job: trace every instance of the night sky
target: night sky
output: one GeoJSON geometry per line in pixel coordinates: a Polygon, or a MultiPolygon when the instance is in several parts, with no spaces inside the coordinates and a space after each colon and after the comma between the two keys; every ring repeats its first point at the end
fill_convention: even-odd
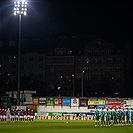
{"type": "MultiPolygon", "coordinates": [[[[41,50],[49,48],[61,47],[74,48],[75,51],[85,47],[82,45],[94,40],[99,37],[110,43],[114,44],[118,48],[124,47],[127,42],[132,42],[133,19],[132,18],[133,16],[131,0],[28,0],[28,9],[27,16],[22,16],[22,33],[21,40],[27,39],[38,38],[48,41],[42,45],[38,44],[34,47],[32,43],[30,44],[22,45],[22,50],[24,49],[29,50],[33,48],[33,46],[35,50],[41,50]],[[74,42],[69,43],[69,41],[72,36],[81,36],[82,40],[77,40],[73,43],[74,42]],[[58,40],[60,36],[66,36],[66,39],[64,39],[62,45],[57,45],[61,43],[58,40]],[[84,36],[89,39],[86,42],[84,36]]],[[[18,40],[18,25],[19,21],[18,16],[13,16],[13,9],[14,7],[13,0],[0,0],[0,41],[18,40]]],[[[131,69],[133,65],[133,60],[131,58],[131,69]]],[[[4,48],[8,51],[9,47],[4,48]]],[[[131,71],[133,74],[133,69],[131,71]]],[[[133,81],[132,84],[133,87],[133,81]]]]}
{"type": "MultiPolygon", "coordinates": [[[[26,17],[22,16],[22,38],[55,38],[59,36],[85,35],[94,36],[103,36],[107,38],[112,42],[118,40],[119,44],[122,42],[125,43],[128,41],[131,41],[132,25],[132,15],[131,0],[69,0],[29,0],[28,7],[28,14],[26,17]]],[[[7,39],[13,40],[17,38],[18,34],[18,16],[13,16],[13,4],[12,0],[0,0],[0,40],[7,39]]]]}

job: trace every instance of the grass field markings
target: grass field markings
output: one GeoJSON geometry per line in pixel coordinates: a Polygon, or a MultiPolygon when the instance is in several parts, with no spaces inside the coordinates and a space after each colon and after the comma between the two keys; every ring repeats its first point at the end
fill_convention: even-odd
{"type": "MultiPolygon", "coordinates": [[[[66,123],[67,121],[47,121],[43,120],[45,121],[36,121],[33,123],[24,123],[20,122],[12,123],[2,123],[0,126],[0,133],[5,129],[5,131],[9,131],[9,132],[12,131],[16,130],[20,133],[21,133],[21,131],[27,132],[28,131],[30,130],[28,129],[32,129],[31,131],[33,130],[37,132],[38,133],[39,130],[40,132],[44,130],[47,131],[51,131],[48,133],[52,133],[52,131],[59,131],[57,130],[63,131],[63,133],[64,133],[64,129],[65,130],[70,132],[68,133],[70,133],[71,130],[76,132],[77,131],[79,130],[80,131],[88,130],[89,131],[91,130],[98,131],[98,133],[99,133],[103,130],[107,130],[109,132],[106,133],[110,132],[108,130],[118,130],[129,129],[129,128],[133,129],[133,126],[118,126],[120,125],[116,126],[109,126],[111,127],[107,126],[108,127],[101,126],[103,127],[99,126],[95,127],[93,122],[87,121],[89,122],[83,121],[70,121],[72,120],[68,121],[68,123],[67,125],[66,123]]],[[[131,132],[126,132],[129,133],[131,132]]],[[[104,133],[104,131],[102,132],[104,133]]],[[[118,133],[117,131],[116,133],[118,133]]]]}

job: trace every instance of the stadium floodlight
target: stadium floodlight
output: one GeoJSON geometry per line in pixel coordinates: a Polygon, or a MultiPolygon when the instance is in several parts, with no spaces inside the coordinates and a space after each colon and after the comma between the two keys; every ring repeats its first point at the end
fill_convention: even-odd
{"type": "Polygon", "coordinates": [[[74,82],[75,75],[73,74],[72,73],[73,85],[73,96],[74,98],[74,93],[75,89],[74,82]]]}
{"type": "Polygon", "coordinates": [[[19,36],[18,51],[18,65],[17,80],[18,80],[17,84],[18,82],[17,87],[17,104],[19,107],[20,103],[20,58],[21,44],[21,16],[24,15],[24,16],[27,15],[27,1],[23,0],[17,0],[19,1],[14,1],[14,15],[19,15],[19,36]]]}
{"type": "Polygon", "coordinates": [[[85,96],[84,95],[84,89],[83,91],[84,87],[84,81],[83,83],[84,79],[84,75],[85,71],[82,71],[81,84],[81,97],[85,96]]]}
{"type": "Polygon", "coordinates": [[[21,15],[27,15],[27,2],[24,1],[16,1],[14,2],[14,15],[17,15],[17,14],[20,15],[21,14],[21,15]],[[16,9],[18,10],[16,11],[16,9]],[[23,11],[23,10],[25,10],[23,11]],[[25,12],[24,11],[25,11],[25,12]]]}

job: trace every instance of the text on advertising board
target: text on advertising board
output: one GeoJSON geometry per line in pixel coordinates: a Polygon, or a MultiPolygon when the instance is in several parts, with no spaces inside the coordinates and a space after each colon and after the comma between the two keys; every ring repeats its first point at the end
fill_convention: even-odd
{"type": "Polygon", "coordinates": [[[98,104],[104,105],[105,103],[106,102],[102,100],[100,101],[88,101],[88,105],[100,105],[98,104]]]}

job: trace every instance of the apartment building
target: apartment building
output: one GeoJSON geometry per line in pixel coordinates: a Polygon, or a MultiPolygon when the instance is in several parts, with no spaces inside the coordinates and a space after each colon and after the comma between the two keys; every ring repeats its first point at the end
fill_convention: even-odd
{"type": "MultiPolygon", "coordinates": [[[[98,38],[91,42],[86,43],[83,47],[84,47],[84,53],[81,55],[72,55],[71,53],[72,51],[68,53],[66,48],[55,48],[54,53],[49,55],[45,55],[45,53],[29,52],[21,54],[21,63],[20,67],[21,73],[21,89],[27,90],[31,89],[32,90],[37,90],[37,94],[39,91],[39,96],[82,96],[82,95],[86,97],[95,96],[95,97],[100,96],[116,97],[118,96],[122,97],[126,97],[131,94],[129,93],[131,86],[131,68],[130,53],[128,49],[126,49],[126,52],[114,49],[114,45],[105,41],[104,39],[98,38]]],[[[16,90],[17,78],[17,54],[0,54],[0,65],[1,77],[5,79],[5,83],[3,83],[6,90],[10,90],[12,89],[16,90]]]]}

